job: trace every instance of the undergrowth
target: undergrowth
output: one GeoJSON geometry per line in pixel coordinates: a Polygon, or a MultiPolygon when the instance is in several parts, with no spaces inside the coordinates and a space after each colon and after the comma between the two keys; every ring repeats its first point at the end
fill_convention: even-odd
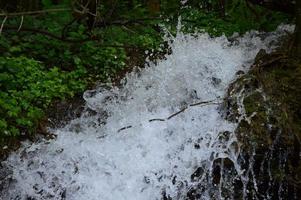
{"type": "MultiPolygon", "coordinates": [[[[70,12],[54,13],[43,14],[38,16],[25,16],[20,32],[8,27],[18,27],[20,23],[20,17],[11,17],[6,22],[0,38],[0,50],[1,54],[0,61],[0,138],[34,134],[40,121],[45,115],[45,111],[54,100],[70,98],[77,94],[81,93],[96,81],[107,81],[124,69],[129,58],[126,53],[137,48],[141,53],[151,49],[158,51],[162,42],[162,26],[166,27],[171,33],[175,35],[178,17],[182,16],[183,31],[188,33],[204,31],[213,36],[225,35],[230,36],[235,32],[243,33],[251,29],[269,31],[274,29],[279,23],[287,22],[288,17],[278,13],[265,10],[261,8],[255,7],[256,14],[245,6],[244,1],[236,0],[226,10],[225,16],[220,16],[220,12],[215,9],[204,9],[205,1],[200,3],[192,3],[180,9],[179,3],[175,4],[165,1],[161,1],[161,11],[157,13],[150,12],[146,6],[138,3],[129,12],[123,3],[120,3],[108,21],[108,25],[95,27],[91,31],[82,19],[65,26],[74,18],[70,12]],[[38,30],[44,30],[58,37],[63,36],[59,39],[36,31],[28,31],[25,27],[31,27],[38,30]],[[122,24],[109,24],[119,19],[130,22],[122,24]]],[[[43,8],[52,8],[57,6],[48,1],[43,1],[43,8]]],[[[104,5],[98,9],[104,13],[108,10],[104,5]]],[[[63,1],[63,6],[69,1],[63,1]]]]}

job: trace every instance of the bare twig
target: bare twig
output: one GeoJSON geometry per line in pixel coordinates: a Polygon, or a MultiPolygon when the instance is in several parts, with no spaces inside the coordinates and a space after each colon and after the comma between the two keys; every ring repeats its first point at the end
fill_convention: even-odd
{"type": "MultiPolygon", "coordinates": [[[[75,6],[74,6],[73,11],[74,11],[80,14],[80,15],[84,15],[87,14],[91,15],[95,17],[97,17],[97,13],[92,13],[89,8],[89,6],[91,2],[91,0],[90,0],[84,5],[82,4],[77,1],[75,2],[75,6]],[[76,5],[77,3],[77,7],[78,6],[83,10],[79,10],[75,7],[76,5]]],[[[95,0],[96,2],[97,5],[97,0],[95,0]]]]}
{"type": "Polygon", "coordinates": [[[93,16],[96,17],[96,14],[93,13],[89,11],[89,8],[88,10],[82,9],[84,10],[79,10],[76,8],[74,8],[73,11],[80,14],[81,15],[83,15],[88,14],[93,16]]]}
{"type": "Polygon", "coordinates": [[[154,119],[150,119],[149,122],[158,121],[165,121],[165,119],[156,118],[154,119]]]}
{"type": "MultiPolygon", "coordinates": [[[[190,104],[187,106],[183,108],[179,111],[175,113],[164,119],[165,118],[156,118],[148,120],[148,122],[152,122],[157,121],[163,122],[169,120],[178,115],[181,113],[182,113],[190,107],[198,106],[202,106],[218,104],[222,103],[220,102],[215,102],[218,100],[224,100],[225,98],[219,98],[215,99],[206,101],[197,102],[197,103],[190,104]]],[[[117,131],[118,133],[122,131],[133,127],[132,125],[128,126],[122,128],[117,131]]]]}
{"type": "Polygon", "coordinates": [[[24,15],[23,17],[22,15],[21,20],[19,27],[17,31],[18,33],[20,31],[23,24],[24,19],[24,15]]]}
{"type": "MultiPolygon", "coordinates": [[[[91,37],[83,39],[68,39],[61,36],[58,36],[54,34],[44,30],[36,29],[32,28],[22,27],[19,31],[27,32],[31,32],[40,34],[48,37],[51,38],[62,41],[62,42],[71,43],[84,43],[90,41],[96,41],[101,42],[102,40],[102,38],[91,37]]],[[[132,45],[124,45],[106,44],[101,44],[97,47],[108,48],[122,48],[135,49],[139,49],[139,47],[132,45]]],[[[10,26],[5,26],[5,29],[10,30],[18,30],[18,27],[10,26]]]]}
{"type": "MultiPolygon", "coordinates": [[[[17,16],[23,14],[22,17],[20,26],[17,27],[13,26],[6,26],[4,27],[8,30],[15,30],[18,32],[22,32],[20,31],[27,32],[31,32],[41,34],[54,39],[69,43],[83,43],[89,41],[102,41],[102,38],[91,37],[83,39],[75,40],[66,38],[66,31],[68,27],[69,26],[77,20],[78,19],[73,19],[72,21],[65,25],[63,29],[62,30],[61,36],[56,35],[45,30],[38,29],[26,27],[23,27],[23,25],[24,15],[25,15],[33,12],[25,12],[21,13],[12,13],[7,15],[12,16],[10,15],[17,16]]],[[[108,24],[101,24],[100,27],[104,27],[107,25],[125,25],[133,23],[140,23],[147,20],[159,20],[163,18],[140,18],[142,19],[128,20],[119,20],[113,21],[108,24]]],[[[116,45],[109,45],[106,47],[126,48],[137,48],[136,46],[116,45]]],[[[1,27],[2,27],[0,32],[0,34],[2,30],[4,25],[8,17],[8,16],[6,16],[3,21],[1,27]]],[[[48,11],[50,10],[44,10],[44,12],[48,11]]],[[[36,11],[34,12],[38,12],[40,11],[36,11]]]]}
{"type": "Polygon", "coordinates": [[[212,100],[208,101],[205,101],[199,102],[192,104],[188,105],[191,107],[200,105],[211,104],[218,104],[218,102],[214,102],[217,100],[212,100]]]}
{"type": "Polygon", "coordinates": [[[98,24],[98,27],[104,27],[108,25],[120,25],[137,24],[143,24],[144,21],[162,20],[164,20],[164,18],[157,17],[154,17],[150,18],[146,18],[130,19],[122,19],[109,22],[105,22],[98,24]]]}
{"type": "Polygon", "coordinates": [[[74,18],[64,26],[61,32],[61,38],[65,38],[66,36],[66,32],[69,26],[76,22],[78,19],[76,18],[74,18]]]}
{"type": "Polygon", "coordinates": [[[128,126],[124,127],[118,130],[117,132],[119,132],[133,127],[131,126],[128,126]]]}
{"type": "Polygon", "coordinates": [[[20,30],[19,27],[11,26],[6,26],[6,29],[9,30],[17,30],[25,32],[31,32],[41,34],[54,39],[60,40],[66,42],[73,43],[84,42],[88,40],[92,40],[91,38],[87,39],[76,40],[66,39],[49,32],[44,30],[32,28],[24,27],[23,26],[20,30]]]}
{"type": "Polygon", "coordinates": [[[1,24],[0,31],[0,35],[1,35],[4,25],[8,17],[9,16],[5,16],[5,17],[2,22],[1,24]]]}
{"type": "Polygon", "coordinates": [[[80,12],[83,14],[88,14],[93,16],[96,17],[96,13],[94,13],[90,12],[89,8],[85,7],[81,5],[81,7],[84,9],[80,12]]]}
{"type": "Polygon", "coordinates": [[[184,107],[184,108],[177,112],[169,116],[167,119],[168,120],[183,112],[188,108],[186,107],[184,107]]]}

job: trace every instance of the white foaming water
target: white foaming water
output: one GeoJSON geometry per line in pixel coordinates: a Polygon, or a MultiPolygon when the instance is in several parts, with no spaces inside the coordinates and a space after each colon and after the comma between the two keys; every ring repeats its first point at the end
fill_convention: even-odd
{"type": "MultiPolygon", "coordinates": [[[[235,162],[238,152],[231,146],[236,139],[233,133],[236,126],[222,118],[219,112],[220,106],[216,104],[197,106],[188,106],[202,101],[218,99],[224,97],[228,86],[235,78],[235,73],[239,70],[247,71],[259,49],[271,50],[276,40],[288,27],[283,27],[270,34],[249,33],[231,43],[225,37],[211,38],[206,34],[200,34],[196,37],[179,33],[170,44],[172,54],[155,64],[151,64],[137,73],[131,73],[124,80],[124,85],[120,88],[99,88],[93,91],[87,91],[84,95],[88,107],[98,113],[92,116],[86,112],[79,118],[74,120],[64,128],[56,130],[57,138],[51,141],[43,140],[33,144],[25,143],[19,151],[11,155],[4,164],[13,172],[6,180],[10,179],[9,184],[3,186],[2,199],[57,199],[80,200],[149,200],[162,198],[162,191],[174,199],[184,199],[183,195],[193,184],[190,180],[190,176],[199,166],[203,166],[205,172],[210,173],[213,159],[227,157],[235,162]],[[230,131],[230,139],[223,144],[218,143],[216,139],[221,132],[230,131]],[[149,122],[150,119],[159,118],[165,119],[185,107],[186,110],[165,121],[155,121],[149,122]]],[[[209,199],[204,191],[203,199],[209,199]]]]}

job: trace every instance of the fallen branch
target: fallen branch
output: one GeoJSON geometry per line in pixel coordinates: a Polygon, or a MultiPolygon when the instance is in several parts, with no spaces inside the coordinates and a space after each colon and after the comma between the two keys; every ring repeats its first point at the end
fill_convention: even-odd
{"type": "Polygon", "coordinates": [[[5,17],[1,24],[0,31],[0,36],[3,30],[4,25],[8,17],[6,15],[5,17]]]}
{"type": "Polygon", "coordinates": [[[168,120],[183,112],[188,108],[186,107],[184,107],[184,108],[177,112],[169,116],[167,119],[168,120]]]}
{"type": "Polygon", "coordinates": [[[211,100],[209,101],[205,101],[199,102],[192,104],[188,105],[191,107],[200,105],[205,104],[211,103],[216,104],[213,102],[217,100],[211,100]]]}
{"type": "Polygon", "coordinates": [[[73,43],[85,42],[86,41],[93,40],[92,38],[82,39],[80,40],[76,40],[66,39],[44,30],[32,28],[24,27],[23,26],[20,30],[19,27],[11,26],[6,26],[5,29],[8,30],[19,30],[19,32],[29,32],[41,34],[51,38],[59,40],[64,42],[73,43]]]}
{"type": "Polygon", "coordinates": [[[139,24],[143,24],[144,21],[162,20],[164,20],[164,18],[158,17],[151,17],[153,18],[148,18],[132,19],[122,19],[109,22],[103,22],[98,24],[97,27],[106,27],[108,25],[122,25],[135,24],[135,23],[139,24]]]}
{"type": "MultiPolygon", "coordinates": [[[[217,99],[221,100],[223,100],[226,98],[219,99],[221,98],[219,98],[212,100],[199,102],[191,104],[190,104],[187,106],[183,108],[179,111],[175,113],[164,119],[165,118],[155,118],[148,120],[148,122],[152,122],[157,121],[163,122],[171,119],[181,113],[182,113],[190,107],[199,106],[211,105],[220,104],[220,102],[216,102],[217,99]]],[[[128,126],[121,128],[117,131],[118,133],[122,131],[133,127],[131,124],[130,126],[128,126]]]]}
{"type": "Polygon", "coordinates": [[[64,25],[64,26],[61,32],[61,38],[65,39],[66,37],[66,33],[69,27],[70,26],[78,20],[77,18],[73,18],[71,21],[64,25]]]}
{"type": "Polygon", "coordinates": [[[41,14],[53,12],[61,12],[66,11],[70,11],[73,9],[67,8],[58,8],[54,9],[48,9],[44,10],[30,11],[23,12],[7,13],[0,13],[0,17],[7,16],[17,16],[32,15],[41,14]]]}
{"type": "Polygon", "coordinates": [[[156,119],[150,119],[149,122],[158,121],[165,121],[165,119],[162,119],[158,118],[156,119]]]}
{"type": "Polygon", "coordinates": [[[21,21],[19,27],[17,31],[18,33],[21,29],[23,24],[24,18],[23,14],[21,17],[21,21]]]}
{"type": "MultiPolygon", "coordinates": [[[[90,41],[98,41],[98,42],[102,41],[102,38],[91,37],[83,39],[72,39],[64,38],[64,36],[58,36],[54,34],[47,31],[33,28],[23,27],[7,26],[5,26],[5,29],[8,30],[16,30],[19,32],[30,32],[40,34],[48,37],[54,39],[59,40],[63,42],[70,43],[82,43],[90,41]]],[[[111,47],[116,48],[138,48],[137,46],[129,45],[119,45],[109,44],[107,45],[103,44],[105,45],[100,45],[97,47],[107,48],[111,47]]]]}
{"type": "Polygon", "coordinates": [[[133,127],[131,126],[127,126],[125,127],[124,127],[118,130],[117,132],[120,133],[118,132],[128,129],[133,127]]]}
{"type": "MultiPolygon", "coordinates": [[[[6,15],[3,14],[2,16],[6,16],[3,21],[2,26],[1,25],[2,29],[7,17],[12,15],[15,16],[22,16],[20,25],[18,27],[9,25],[4,27],[7,30],[15,30],[18,32],[30,32],[39,34],[47,36],[47,37],[62,41],[62,42],[73,43],[83,43],[89,41],[102,41],[102,38],[93,37],[89,37],[84,39],[70,39],[66,38],[66,34],[68,27],[76,21],[79,19],[74,19],[68,23],[64,26],[61,32],[61,36],[56,35],[45,30],[37,29],[35,28],[23,27],[22,28],[24,15],[28,14],[29,13],[39,13],[43,11],[30,11],[32,12],[27,12],[13,13],[6,15]]],[[[103,22],[97,26],[100,27],[98,28],[105,27],[108,25],[118,25],[123,26],[134,23],[143,24],[144,21],[157,20],[163,20],[166,18],[157,17],[154,17],[150,18],[144,18],[128,20],[117,20],[110,22],[103,22]]],[[[137,46],[115,45],[104,45],[101,47],[107,47],[126,48],[138,48],[137,46]]],[[[61,9],[55,9],[51,10],[44,10],[43,12],[49,11],[60,10],[61,9]]]]}
{"type": "MultiPolygon", "coordinates": [[[[144,24],[145,21],[163,21],[167,19],[168,18],[160,17],[148,17],[146,18],[128,19],[120,19],[109,22],[107,21],[106,20],[99,23],[98,23],[97,27],[104,27],[108,25],[122,25],[135,24],[144,24]]],[[[195,20],[183,19],[182,18],[182,22],[195,23],[199,23],[199,22],[195,20]]]]}

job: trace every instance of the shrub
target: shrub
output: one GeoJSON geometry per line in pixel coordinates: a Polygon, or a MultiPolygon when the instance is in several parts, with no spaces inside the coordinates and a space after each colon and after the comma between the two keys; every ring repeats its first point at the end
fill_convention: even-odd
{"type": "Polygon", "coordinates": [[[24,57],[0,57],[0,117],[0,137],[9,136],[18,136],[19,134],[34,133],[39,121],[43,116],[46,109],[54,99],[62,99],[73,96],[75,92],[80,92],[84,90],[86,83],[80,78],[85,74],[85,70],[83,68],[79,68],[71,72],[66,72],[62,71],[56,67],[46,70],[38,61],[24,57]]]}

